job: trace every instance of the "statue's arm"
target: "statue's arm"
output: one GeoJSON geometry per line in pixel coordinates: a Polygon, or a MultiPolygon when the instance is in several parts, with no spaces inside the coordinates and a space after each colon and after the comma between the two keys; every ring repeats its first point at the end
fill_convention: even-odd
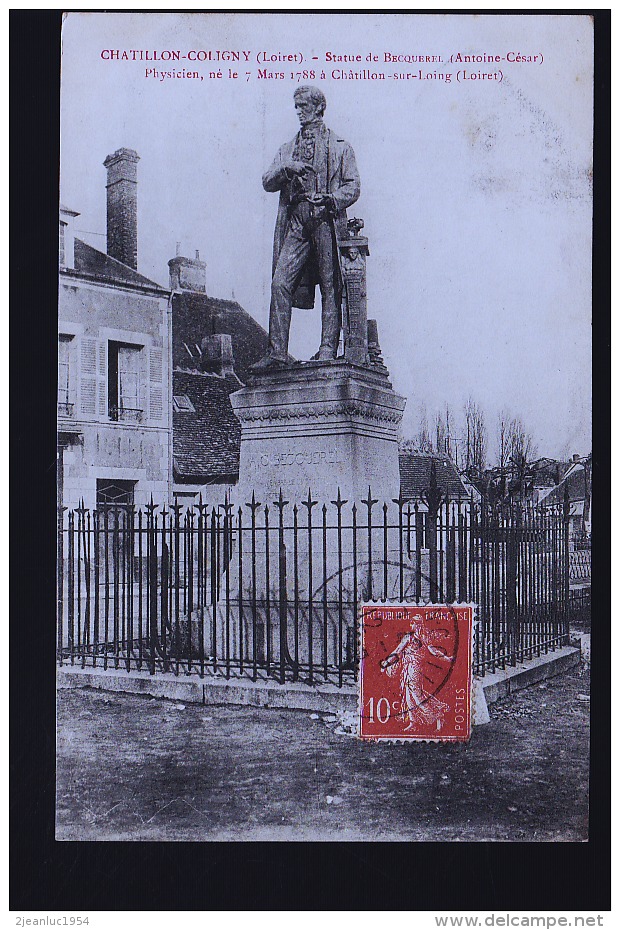
{"type": "Polygon", "coordinates": [[[270,192],[278,192],[292,176],[290,172],[285,165],[285,147],[281,147],[276,156],[273,162],[266,172],[263,174],[262,181],[265,191],[270,192]]]}
{"type": "Polygon", "coordinates": [[[359,198],[361,189],[359,174],[353,149],[347,144],[344,148],[341,165],[342,166],[340,183],[330,191],[336,212],[344,210],[356,202],[359,198]]]}

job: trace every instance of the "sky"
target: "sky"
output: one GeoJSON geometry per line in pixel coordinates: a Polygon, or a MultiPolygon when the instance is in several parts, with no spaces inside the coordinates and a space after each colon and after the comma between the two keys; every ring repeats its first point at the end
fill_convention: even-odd
{"type": "MultiPolygon", "coordinates": [[[[470,395],[485,411],[493,459],[497,416],[502,409],[521,417],[540,454],[563,458],[591,450],[591,301],[592,29],[588,16],[516,15],[116,13],[68,13],[63,28],[61,103],[61,201],[76,211],[77,236],[105,251],[105,156],[124,146],[138,151],[138,271],[167,286],[168,263],[180,241],[182,254],[193,256],[197,248],[207,264],[207,294],[235,299],[266,328],[268,320],[272,241],[278,198],[262,189],[261,177],[281,144],[293,137],[298,127],[291,99],[301,71],[315,71],[301,82],[319,85],[327,97],[326,123],[353,145],[363,192],[348,214],[363,218],[371,252],[367,262],[368,316],[378,321],[380,344],[395,390],[407,397],[402,436],[415,436],[422,407],[431,422],[435,411],[449,404],[457,418],[470,395]],[[145,56],[164,53],[248,52],[250,61],[145,61],[145,56]],[[386,56],[434,56],[442,61],[386,61],[386,56]],[[199,79],[160,77],[164,72],[198,71],[199,79]],[[459,62],[457,56],[499,57],[501,61],[459,62]],[[386,78],[342,78],[365,70],[386,78]],[[326,61],[335,56],[362,56],[359,62],[326,61]],[[386,75],[420,73],[424,78],[395,79],[386,75]],[[284,77],[259,77],[260,69],[284,77]]],[[[290,349],[297,358],[309,358],[319,345],[319,310],[294,310],[290,349]]]]}

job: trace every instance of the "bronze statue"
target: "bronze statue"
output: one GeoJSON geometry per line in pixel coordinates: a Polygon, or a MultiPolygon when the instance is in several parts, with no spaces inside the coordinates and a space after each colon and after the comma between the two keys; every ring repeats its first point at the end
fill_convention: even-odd
{"type": "Polygon", "coordinates": [[[315,287],[319,284],[322,300],[322,334],[320,347],[313,359],[325,361],[336,357],[341,326],[342,279],[339,262],[337,241],[348,236],[346,209],[357,201],[361,192],[354,152],[348,143],[323,124],[326,99],[320,89],[303,85],[294,92],[295,107],[301,126],[295,138],[281,147],[272,164],[263,177],[263,188],[269,192],[281,192],[274,238],[273,265],[269,329],[269,347],[266,355],[252,367],[255,372],[286,367],[292,306],[309,310],[314,307],[315,287]]]}

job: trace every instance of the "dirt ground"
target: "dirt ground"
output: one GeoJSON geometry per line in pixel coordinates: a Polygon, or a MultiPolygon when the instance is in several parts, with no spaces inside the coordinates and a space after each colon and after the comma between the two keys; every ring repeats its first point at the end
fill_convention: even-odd
{"type": "Polygon", "coordinates": [[[58,692],[57,840],[213,841],[218,840],[489,841],[582,841],[587,839],[588,791],[589,676],[582,666],[490,706],[491,723],[475,728],[469,744],[373,744],[336,732],[339,723],[328,716],[299,712],[224,706],[191,705],[85,689],[58,692]]]}

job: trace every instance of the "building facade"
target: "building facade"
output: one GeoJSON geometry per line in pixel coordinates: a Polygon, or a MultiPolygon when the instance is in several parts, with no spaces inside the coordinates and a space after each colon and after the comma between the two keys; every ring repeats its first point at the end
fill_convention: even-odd
{"type": "Polygon", "coordinates": [[[124,148],[107,157],[107,252],[101,252],[75,236],[74,226],[77,212],[61,206],[59,221],[58,420],[58,502],[68,508],[78,507],[81,501],[90,509],[112,505],[144,507],[153,498],[157,504],[168,501],[172,478],[171,349],[170,292],[137,272],[137,153],[124,148]]]}

